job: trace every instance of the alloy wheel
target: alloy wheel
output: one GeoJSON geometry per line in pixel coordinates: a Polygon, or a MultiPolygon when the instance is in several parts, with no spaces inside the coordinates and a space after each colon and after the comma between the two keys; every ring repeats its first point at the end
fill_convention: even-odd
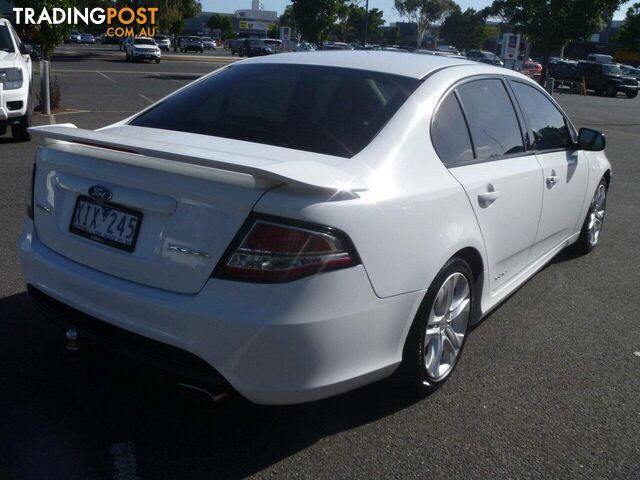
{"type": "Polygon", "coordinates": [[[598,188],[594,197],[592,205],[589,214],[589,221],[587,227],[587,238],[590,245],[594,246],[597,244],[604,219],[606,200],[606,188],[603,182],[601,183],[598,188]]]}
{"type": "Polygon", "coordinates": [[[461,350],[466,332],[470,314],[471,300],[471,294],[468,280],[464,274],[457,272],[450,275],[443,283],[439,290],[428,318],[423,348],[424,358],[424,363],[428,376],[433,380],[437,381],[442,379],[450,373],[455,365],[461,350]]]}

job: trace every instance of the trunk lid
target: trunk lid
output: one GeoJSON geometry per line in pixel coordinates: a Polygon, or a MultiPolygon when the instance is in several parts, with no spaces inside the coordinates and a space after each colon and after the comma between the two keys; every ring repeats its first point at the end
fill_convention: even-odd
{"type": "MultiPolygon", "coordinates": [[[[34,215],[37,235],[46,246],[72,260],[100,271],[141,284],[176,292],[192,294],[201,290],[218,262],[266,189],[285,183],[290,183],[310,188],[331,188],[331,183],[349,181],[345,172],[326,164],[314,162],[312,157],[292,150],[183,133],[166,132],[138,127],[121,126],[100,131],[81,130],[68,125],[32,128],[31,133],[44,138],[43,146],[38,150],[34,197],[34,215]],[[80,198],[94,203],[102,209],[98,219],[113,210],[139,216],[137,240],[131,252],[116,248],[93,235],[93,240],[72,227],[79,214],[75,207],[80,198]],[[317,167],[317,179],[307,169],[313,166],[317,167]],[[96,194],[105,190],[110,194],[101,199],[96,194]]],[[[99,208],[91,204],[87,209],[99,208]]]]}

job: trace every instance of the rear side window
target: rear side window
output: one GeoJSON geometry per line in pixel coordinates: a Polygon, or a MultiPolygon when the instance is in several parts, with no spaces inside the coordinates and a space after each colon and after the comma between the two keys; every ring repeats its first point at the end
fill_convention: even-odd
{"type": "Polygon", "coordinates": [[[533,87],[519,82],[512,82],[512,86],[518,102],[524,115],[526,116],[533,131],[534,141],[534,150],[539,151],[567,148],[572,142],[570,134],[564,117],[554,104],[543,94],[533,87]]]}
{"type": "Polygon", "coordinates": [[[453,167],[473,161],[473,150],[467,127],[458,101],[453,91],[441,103],[434,117],[431,129],[432,142],[437,153],[443,163],[448,167],[453,167]]]}
{"type": "Polygon", "coordinates": [[[355,69],[286,64],[249,64],[232,66],[187,88],[133,119],[130,125],[209,135],[350,158],[362,150],[392,117],[420,83],[419,79],[355,69]]]}
{"type": "Polygon", "coordinates": [[[466,83],[456,89],[460,98],[469,127],[477,160],[483,160],[524,152],[524,147],[518,119],[508,94],[502,82],[496,79],[488,79],[486,80],[478,80],[466,83]]]}

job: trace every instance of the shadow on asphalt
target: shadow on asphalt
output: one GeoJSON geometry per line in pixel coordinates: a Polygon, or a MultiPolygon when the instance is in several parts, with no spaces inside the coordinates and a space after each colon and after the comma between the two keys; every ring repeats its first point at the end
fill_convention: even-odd
{"type": "Polygon", "coordinates": [[[391,381],[385,381],[333,398],[309,404],[284,407],[261,407],[232,396],[217,403],[182,394],[175,385],[106,353],[94,350],[72,360],[65,351],[62,331],[50,324],[31,307],[27,296],[23,293],[0,299],[0,384],[4,387],[0,401],[0,410],[6,417],[0,430],[0,472],[10,472],[10,478],[112,478],[115,460],[111,455],[123,445],[135,453],[135,460],[140,478],[241,478],[257,472],[312,445],[321,439],[380,419],[413,405],[419,399],[414,395],[399,391],[391,381]]]}

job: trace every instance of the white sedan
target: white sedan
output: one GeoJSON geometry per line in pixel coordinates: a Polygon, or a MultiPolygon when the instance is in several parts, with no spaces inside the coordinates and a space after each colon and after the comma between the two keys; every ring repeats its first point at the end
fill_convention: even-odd
{"type": "Polygon", "coordinates": [[[260,404],[283,404],[309,401],[337,394],[395,374],[409,387],[426,393],[444,383],[457,364],[470,328],[568,245],[588,253],[599,241],[611,173],[602,133],[584,128],[579,133],[551,97],[528,77],[504,69],[453,58],[402,53],[346,51],[282,54],[239,62],[204,77],[128,119],[95,132],[66,125],[33,128],[31,133],[43,139],[34,167],[33,198],[18,246],[30,296],[82,346],[85,337],[172,371],[184,383],[211,390],[221,384],[260,404]]]}

